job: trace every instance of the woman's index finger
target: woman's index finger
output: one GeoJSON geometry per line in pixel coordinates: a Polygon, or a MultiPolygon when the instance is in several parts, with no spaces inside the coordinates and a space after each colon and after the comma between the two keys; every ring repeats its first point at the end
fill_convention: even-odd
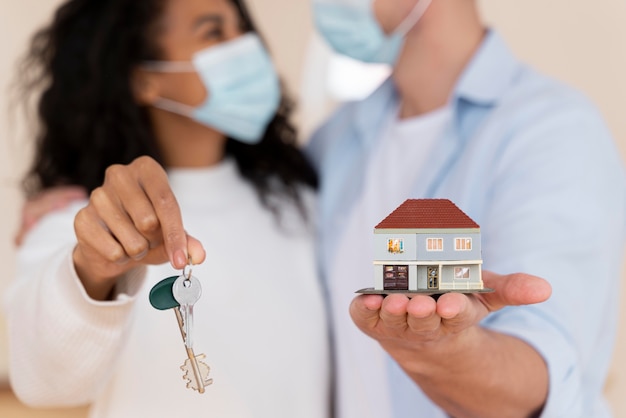
{"type": "Polygon", "coordinates": [[[165,249],[172,266],[177,269],[182,269],[187,263],[188,258],[187,251],[187,236],[183,224],[181,212],[176,197],[171,189],[166,171],[155,161],[149,158],[150,161],[138,161],[143,166],[140,170],[140,183],[152,204],[159,221],[165,249]]]}

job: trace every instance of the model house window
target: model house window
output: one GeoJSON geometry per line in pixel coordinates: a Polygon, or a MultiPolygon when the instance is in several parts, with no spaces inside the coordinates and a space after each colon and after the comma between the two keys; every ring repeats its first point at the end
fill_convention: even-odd
{"type": "Polygon", "coordinates": [[[443,239],[441,238],[428,238],[427,241],[427,251],[443,251],[443,239]]]}
{"type": "Polygon", "coordinates": [[[472,248],[472,239],[470,238],[456,238],[455,241],[455,250],[458,251],[470,251],[472,248]]]}
{"type": "Polygon", "coordinates": [[[470,268],[468,267],[455,267],[454,270],[454,275],[455,279],[469,279],[470,277],[470,268]]]}
{"type": "Polygon", "coordinates": [[[404,246],[403,239],[389,239],[388,242],[388,252],[393,254],[397,254],[404,253],[404,246]]]}

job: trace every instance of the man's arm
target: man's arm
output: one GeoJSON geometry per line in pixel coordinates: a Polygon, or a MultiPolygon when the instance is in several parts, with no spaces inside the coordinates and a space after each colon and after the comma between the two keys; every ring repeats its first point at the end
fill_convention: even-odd
{"type": "Polygon", "coordinates": [[[478,325],[486,315],[504,307],[538,303],[550,298],[551,288],[546,281],[537,277],[521,274],[502,276],[483,271],[483,279],[486,286],[494,288],[496,292],[470,296],[457,293],[444,294],[437,301],[429,296],[419,295],[410,299],[402,295],[379,296],[365,295],[355,298],[350,308],[351,316],[360,329],[379,343],[434,402],[455,418],[476,417],[531,417],[539,414],[547,398],[548,388],[548,371],[545,363],[537,351],[520,339],[489,330],[478,325]]]}

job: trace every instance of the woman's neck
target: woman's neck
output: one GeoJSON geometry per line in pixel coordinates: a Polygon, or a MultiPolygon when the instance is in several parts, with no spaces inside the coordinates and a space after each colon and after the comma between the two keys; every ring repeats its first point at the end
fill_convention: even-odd
{"type": "Polygon", "coordinates": [[[150,108],[150,114],[159,148],[165,165],[169,168],[178,167],[206,167],[218,164],[224,158],[225,146],[227,139],[223,134],[191,120],[183,116],[178,115],[156,108],[150,108]]]}
{"type": "Polygon", "coordinates": [[[394,68],[393,77],[401,99],[400,118],[409,118],[433,111],[446,105],[460,76],[480,45],[485,33],[485,29],[480,22],[474,2],[436,2],[432,3],[428,11],[416,26],[407,34],[402,52],[394,68]]]}

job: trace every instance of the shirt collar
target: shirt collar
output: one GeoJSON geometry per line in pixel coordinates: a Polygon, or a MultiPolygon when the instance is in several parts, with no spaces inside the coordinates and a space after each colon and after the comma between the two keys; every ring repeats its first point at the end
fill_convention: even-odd
{"type": "Polygon", "coordinates": [[[385,122],[389,116],[390,110],[395,109],[399,100],[398,94],[391,77],[390,77],[366,99],[356,105],[355,110],[355,119],[356,123],[355,127],[358,132],[357,138],[367,147],[371,146],[379,136],[379,129],[385,122]]]}
{"type": "Polygon", "coordinates": [[[454,91],[453,98],[461,99],[481,105],[489,105],[497,103],[513,82],[518,72],[520,63],[509,49],[500,35],[493,30],[489,30],[479,48],[461,76],[454,91]]]}
{"type": "MultiPolygon", "coordinates": [[[[460,101],[481,106],[490,106],[495,104],[504,96],[510,85],[512,85],[520,67],[518,59],[513,55],[500,35],[493,30],[488,30],[482,43],[465,69],[458,81],[453,93],[451,102],[456,105],[460,101]]],[[[366,147],[372,144],[379,135],[378,129],[389,115],[390,109],[395,109],[398,99],[398,94],[390,77],[368,98],[355,107],[355,120],[359,138],[366,147]]],[[[456,112],[460,112],[460,106],[455,106],[456,112]]]]}

